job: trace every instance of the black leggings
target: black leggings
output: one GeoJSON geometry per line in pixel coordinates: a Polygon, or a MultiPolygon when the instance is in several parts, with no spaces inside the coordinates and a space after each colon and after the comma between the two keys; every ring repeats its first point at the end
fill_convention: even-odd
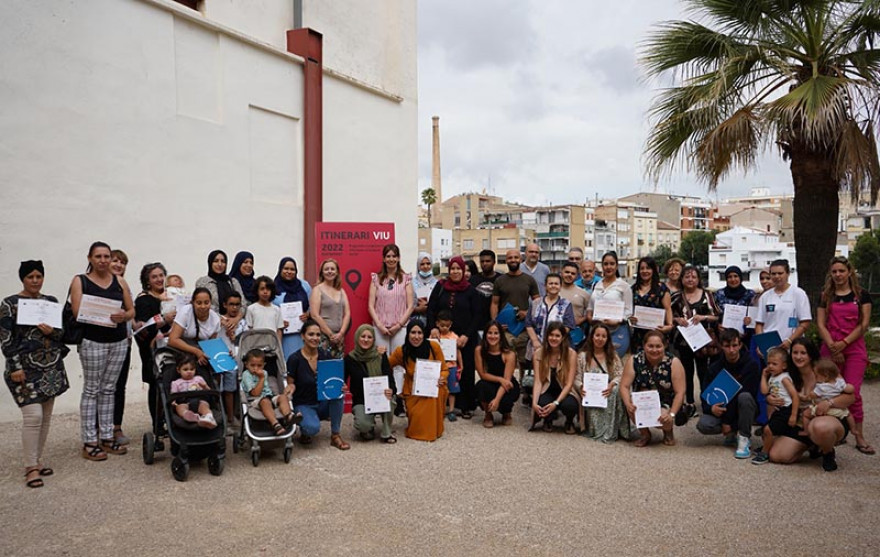
{"type": "Polygon", "coordinates": [[[158,399],[158,387],[154,371],[154,365],[150,343],[138,340],[137,343],[142,365],[142,381],[148,384],[148,406],[153,423],[155,424],[158,399]]]}
{"type": "Polygon", "coordinates": [[[126,387],[128,379],[131,362],[131,343],[129,345],[126,356],[118,379],[115,387],[114,398],[114,411],[113,422],[114,426],[122,426],[126,396],[126,387]]]}
{"type": "MultiPolygon", "coordinates": [[[[488,404],[494,399],[502,385],[499,383],[482,380],[477,385],[477,395],[480,402],[488,404]]],[[[520,394],[520,387],[516,380],[512,378],[513,387],[510,391],[506,392],[502,397],[497,411],[503,414],[507,414],[511,413],[513,407],[520,394]]]]}
{"type": "MultiPolygon", "coordinates": [[[[567,423],[573,421],[578,412],[578,401],[572,396],[566,396],[560,403],[556,410],[554,410],[545,418],[545,422],[549,423],[553,421],[557,418],[560,410],[565,417],[567,423]]],[[[556,400],[561,391],[552,392],[552,388],[541,394],[538,400],[538,406],[542,407],[556,400]]]]}
{"type": "Polygon", "coordinates": [[[686,404],[694,404],[695,399],[694,394],[695,389],[694,384],[694,368],[696,365],[696,371],[697,377],[700,383],[700,389],[705,388],[704,379],[708,370],[709,359],[708,356],[698,356],[688,347],[679,347],[678,351],[680,360],[684,369],[686,384],[686,404]]]}
{"type": "Polygon", "coordinates": [[[477,344],[477,338],[469,339],[467,344],[461,348],[462,364],[461,377],[459,381],[460,392],[456,394],[456,402],[455,406],[463,412],[470,412],[474,410],[477,405],[475,400],[478,396],[475,385],[475,364],[474,351],[477,344]]]}

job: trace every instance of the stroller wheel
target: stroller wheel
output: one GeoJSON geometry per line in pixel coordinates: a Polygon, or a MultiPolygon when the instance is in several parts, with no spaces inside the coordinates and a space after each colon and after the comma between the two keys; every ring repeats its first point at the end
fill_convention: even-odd
{"type": "Polygon", "coordinates": [[[165,445],[163,440],[157,437],[156,439],[155,437],[154,450],[157,452],[163,452],[165,449],[165,445]]]}
{"type": "Polygon", "coordinates": [[[284,460],[285,463],[289,463],[291,459],[292,453],[292,447],[286,447],[284,450],[283,456],[284,460]]]}
{"type": "Polygon", "coordinates": [[[208,460],[208,469],[211,475],[219,476],[223,473],[224,467],[224,459],[215,456],[211,456],[208,460]]]}
{"type": "Polygon", "coordinates": [[[175,457],[172,461],[171,465],[171,469],[174,479],[181,482],[186,481],[188,476],[189,468],[189,463],[182,460],[178,457],[175,457]]]}
{"type": "Polygon", "coordinates": [[[254,467],[258,466],[260,458],[260,452],[259,448],[257,448],[251,451],[251,460],[254,467]]]}
{"type": "Polygon", "coordinates": [[[155,449],[155,438],[152,432],[148,432],[143,435],[142,450],[143,460],[146,465],[150,465],[154,463],[155,449]]]}
{"type": "Polygon", "coordinates": [[[239,436],[235,435],[232,439],[232,447],[233,453],[238,453],[241,447],[241,441],[239,436]]]}

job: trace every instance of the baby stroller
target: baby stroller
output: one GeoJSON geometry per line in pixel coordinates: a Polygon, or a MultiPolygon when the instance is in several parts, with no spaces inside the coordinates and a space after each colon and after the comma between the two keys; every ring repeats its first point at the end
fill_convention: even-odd
{"type": "MultiPolygon", "coordinates": [[[[260,443],[273,442],[284,442],[283,457],[285,464],[290,462],[293,449],[293,438],[298,426],[293,424],[290,430],[280,435],[275,432],[259,408],[252,408],[248,403],[249,395],[239,387],[242,420],[240,430],[233,440],[233,452],[237,453],[243,448],[249,447],[253,466],[258,466],[261,452],[260,443]]],[[[275,331],[268,329],[254,329],[242,333],[238,339],[238,352],[236,358],[240,370],[244,369],[244,357],[251,349],[259,349],[265,353],[265,369],[269,386],[275,394],[281,394],[286,386],[286,365],[281,344],[275,331]]],[[[280,421],[282,417],[280,410],[276,409],[276,416],[280,421]]]]}
{"type": "Polygon", "coordinates": [[[171,393],[171,383],[179,377],[177,371],[177,358],[178,352],[170,348],[159,348],[154,353],[154,371],[159,388],[159,403],[152,431],[145,433],[143,439],[143,462],[149,465],[154,462],[155,452],[164,450],[163,438],[167,436],[170,440],[171,453],[174,457],[171,463],[172,476],[178,481],[185,481],[188,476],[191,459],[198,460],[207,458],[209,472],[217,477],[223,473],[225,454],[225,429],[226,421],[221,402],[220,393],[215,390],[211,370],[198,365],[197,372],[205,381],[211,390],[198,391],[198,397],[209,402],[217,425],[214,429],[206,429],[182,419],[174,410],[171,404],[175,400],[191,397],[190,393],[171,393]]]}

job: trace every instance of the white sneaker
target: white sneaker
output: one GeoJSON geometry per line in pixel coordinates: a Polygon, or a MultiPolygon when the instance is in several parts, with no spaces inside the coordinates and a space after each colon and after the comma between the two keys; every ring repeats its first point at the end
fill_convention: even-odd
{"type": "Polygon", "coordinates": [[[734,455],[736,459],[746,459],[751,456],[750,445],[750,439],[737,433],[737,448],[734,455]]]}
{"type": "Polygon", "coordinates": [[[217,425],[216,421],[212,414],[207,414],[199,417],[198,425],[208,429],[214,429],[217,425]]]}

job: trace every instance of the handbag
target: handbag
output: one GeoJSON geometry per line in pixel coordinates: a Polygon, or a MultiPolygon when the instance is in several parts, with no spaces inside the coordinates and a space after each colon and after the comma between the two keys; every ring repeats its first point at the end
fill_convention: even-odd
{"type": "MultiPolygon", "coordinates": [[[[62,342],[67,345],[80,345],[84,336],[84,325],[78,322],[72,309],[72,305],[70,301],[70,289],[65,304],[62,311],[62,324],[63,328],[62,335],[62,342]]],[[[82,275],[78,275],[81,282],[82,288],[85,288],[85,282],[82,275]]]]}

